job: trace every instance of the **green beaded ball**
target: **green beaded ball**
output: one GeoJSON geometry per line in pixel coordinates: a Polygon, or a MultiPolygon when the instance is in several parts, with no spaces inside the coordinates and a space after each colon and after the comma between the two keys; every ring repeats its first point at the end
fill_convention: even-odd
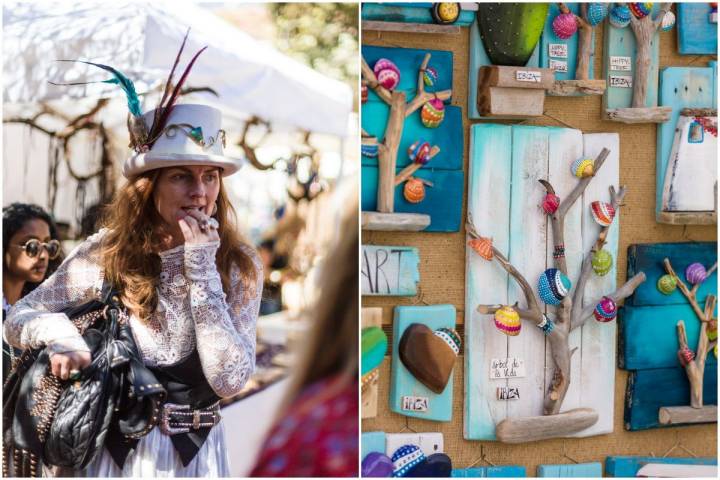
{"type": "Polygon", "coordinates": [[[611,269],[613,264],[613,258],[611,253],[606,250],[602,249],[594,253],[591,261],[593,269],[597,275],[602,276],[606,275],[611,269]]]}
{"type": "Polygon", "coordinates": [[[659,278],[657,283],[657,287],[660,292],[666,295],[670,295],[673,291],[674,292],[677,286],[677,282],[673,276],[669,274],[666,274],[659,278]]]}

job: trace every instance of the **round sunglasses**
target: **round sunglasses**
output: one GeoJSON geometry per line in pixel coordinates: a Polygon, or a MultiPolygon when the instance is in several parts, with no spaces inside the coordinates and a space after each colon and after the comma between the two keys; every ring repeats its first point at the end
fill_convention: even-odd
{"type": "Polygon", "coordinates": [[[23,245],[14,245],[23,249],[28,257],[33,258],[37,257],[40,253],[43,247],[48,253],[49,260],[56,259],[60,252],[60,243],[58,240],[54,239],[47,242],[41,242],[37,239],[30,239],[23,245]]]}

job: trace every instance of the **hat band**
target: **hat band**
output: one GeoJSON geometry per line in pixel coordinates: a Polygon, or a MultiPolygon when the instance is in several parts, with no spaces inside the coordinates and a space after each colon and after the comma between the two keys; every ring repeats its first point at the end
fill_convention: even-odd
{"type": "Polygon", "coordinates": [[[150,144],[155,142],[160,137],[164,134],[168,138],[173,138],[177,136],[178,131],[182,132],[196,144],[204,149],[212,147],[219,139],[222,143],[224,149],[226,145],[226,132],[222,129],[218,130],[217,135],[208,137],[208,141],[205,141],[202,127],[194,127],[193,125],[185,123],[180,123],[178,124],[172,124],[168,125],[153,138],[148,140],[145,144],[150,144]]]}

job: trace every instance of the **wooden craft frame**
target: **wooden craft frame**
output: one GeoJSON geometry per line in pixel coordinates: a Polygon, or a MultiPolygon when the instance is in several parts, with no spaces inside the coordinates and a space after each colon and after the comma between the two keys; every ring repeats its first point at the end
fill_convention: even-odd
{"type": "MultiPolygon", "coordinates": [[[[366,387],[361,385],[361,419],[376,417],[377,413],[378,389],[379,377],[376,377],[374,381],[366,387]]],[[[382,308],[378,307],[366,307],[361,309],[361,328],[365,328],[374,326],[382,328],[382,308]]],[[[377,368],[379,371],[379,365],[377,368]]]]}

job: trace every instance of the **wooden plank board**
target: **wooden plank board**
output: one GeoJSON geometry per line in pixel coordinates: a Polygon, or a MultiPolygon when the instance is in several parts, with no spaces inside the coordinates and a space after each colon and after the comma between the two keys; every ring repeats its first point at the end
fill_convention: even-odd
{"type": "Polygon", "coordinates": [[[406,433],[386,434],[386,447],[385,454],[392,458],[393,453],[399,448],[404,445],[418,445],[423,452],[427,456],[437,453],[444,453],[443,433],[434,432],[424,432],[422,433],[406,433]]]}
{"type": "Polygon", "coordinates": [[[607,456],[605,463],[605,471],[606,475],[614,477],[635,477],[639,469],[646,464],[665,464],[688,465],[717,465],[717,458],[687,458],[665,457],[618,456],[607,456]]]}
{"type": "MultiPolygon", "coordinates": [[[[715,102],[714,71],[712,67],[669,67],[663,69],[660,75],[660,84],[659,105],[672,107],[672,112],[669,120],[657,127],[656,182],[656,216],[660,218],[660,213],[664,210],[663,201],[663,191],[673,144],[680,112],[684,108],[708,108],[713,107],[715,102]]],[[[706,181],[710,182],[710,193],[713,198],[712,187],[717,178],[717,169],[711,167],[715,174],[713,180],[712,176],[706,181]]],[[[703,178],[697,178],[697,182],[702,182],[703,178]]],[[[709,204],[713,203],[712,197],[709,204]]],[[[715,166],[714,160],[711,165],[715,166]]]]}
{"type": "Polygon", "coordinates": [[[703,3],[691,3],[681,2],[677,4],[677,22],[676,26],[677,32],[678,53],[685,55],[717,55],[717,43],[718,39],[717,28],[717,23],[710,23],[710,6],[707,2],[703,3]]]}
{"type": "MultiPolygon", "coordinates": [[[[666,273],[663,264],[663,259],[668,258],[677,274],[684,278],[684,273],[688,265],[695,262],[699,262],[709,268],[717,259],[717,242],[682,242],[680,243],[664,243],[632,244],[628,250],[628,279],[641,271],[645,273],[647,280],[638,286],[632,295],[625,300],[625,305],[641,306],[656,305],[687,305],[687,301],[679,289],[668,295],[662,294],[657,288],[657,280],[666,273]]],[[[717,272],[715,272],[698,288],[697,297],[702,305],[707,295],[717,291],[717,272]]]]}
{"type": "MultiPolygon", "coordinates": [[[[549,222],[539,207],[545,191],[537,179],[548,178],[562,199],[578,182],[570,171],[570,164],[585,153],[594,155],[605,146],[614,151],[597,177],[598,197],[604,199],[609,196],[607,186],[618,183],[619,170],[618,135],[594,134],[585,141],[580,131],[550,127],[534,127],[485,124],[472,126],[468,211],[480,235],[492,237],[494,246],[508,254],[510,260],[534,287],[541,273],[553,264],[552,253],[554,248],[549,222]],[[499,188],[495,185],[510,185],[510,192],[499,188]]],[[[498,265],[485,261],[467,248],[466,259],[466,348],[465,439],[495,440],[494,426],[505,418],[542,415],[544,392],[551,381],[553,365],[545,338],[541,331],[526,322],[518,337],[506,337],[495,329],[491,315],[480,315],[475,310],[478,304],[512,304],[517,300],[524,307],[524,296],[514,281],[508,282],[507,276],[498,265]],[[488,380],[487,367],[491,358],[521,357],[529,368],[526,376],[509,380],[488,380]],[[520,400],[502,403],[495,399],[495,389],[499,386],[520,388],[520,400]]],[[[563,412],[580,407],[595,408],[602,418],[597,424],[581,432],[577,437],[612,432],[612,387],[614,379],[615,326],[606,324],[587,326],[570,334],[570,348],[578,348],[573,357],[570,388],[563,404],[563,412]]],[[[599,226],[584,220],[583,211],[596,196],[596,190],[591,189],[586,198],[579,200],[568,213],[565,226],[566,254],[570,279],[577,280],[581,266],[586,237],[597,235],[599,226]]],[[[590,281],[590,295],[613,286],[614,280],[602,279],[590,281]]],[[[617,229],[610,236],[607,248],[617,257],[617,229]]],[[[554,307],[546,307],[548,315],[555,316],[554,307]]]]}
{"type": "Polygon", "coordinates": [[[414,377],[401,362],[399,355],[399,344],[405,330],[413,323],[422,323],[434,331],[442,327],[455,329],[456,311],[454,305],[433,305],[429,306],[395,306],[393,324],[393,340],[390,393],[389,397],[391,410],[402,415],[429,420],[444,421],[450,421],[452,417],[453,381],[452,374],[442,393],[436,394],[414,377]],[[403,400],[405,396],[427,398],[427,411],[412,411],[403,409],[403,400]]]}
{"type": "MultiPolygon", "coordinates": [[[[626,392],[624,419],[625,423],[625,429],[630,431],[662,427],[657,417],[660,407],[688,405],[690,400],[689,384],[685,370],[680,367],[676,368],[639,370],[630,372],[626,392]]],[[[706,405],[717,404],[717,363],[708,363],[705,368],[704,376],[703,401],[706,405]]]]}
{"type": "Polygon", "coordinates": [[[417,248],[398,246],[385,246],[363,245],[361,263],[362,295],[413,296],[417,294],[417,285],[419,281],[419,253],[417,248]]]}
{"type": "MultiPolygon", "coordinates": [[[[617,28],[605,21],[603,56],[603,77],[607,82],[607,88],[603,100],[604,110],[631,107],[633,89],[624,87],[612,86],[610,76],[634,76],[635,68],[636,39],[630,27],[617,28]],[[619,71],[611,70],[610,56],[630,57],[631,71],[619,71]]],[[[658,37],[660,33],[656,32],[651,43],[651,62],[645,107],[657,107],[658,91],[659,41],[658,37]]],[[[659,4],[655,3],[651,12],[653,16],[657,15],[659,10],[659,4]]]]}
{"type": "Polygon", "coordinates": [[[593,462],[591,463],[570,464],[550,465],[538,465],[537,470],[538,477],[575,478],[597,478],[602,477],[602,464],[598,462],[593,462]]]}
{"type": "MultiPolygon", "coordinates": [[[[433,87],[426,89],[430,92],[452,89],[453,81],[453,52],[434,50],[379,47],[363,45],[361,49],[363,58],[372,69],[376,61],[381,58],[389,59],[396,65],[400,72],[400,80],[396,90],[405,92],[409,100],[414,97],[417,87],[417,77],[419,69],[426,53],[431,53],[431,58],[428,66],[435,68],[439,74],[438,79],[433,87]]],[[[374,102],[382,102],[373,90],[369,88],[367,105],[374,102]]]]}
{"type": "MultiPolygon", "coordinates": [[[[507,356],[507,342],[502,334],[495,329],[492,315],[483,315],[476,311],[477,304],[508,303],[507,289],[508,276],[503,269],[496,265],[488,263],[470,250],[466,249],[465,348],[464,352],[465,368],[464,438],[474,440],[495,440],[495,424],[507,417],[507,403],[495,400],[495,389],[499,386],[508,386],[508,381],[490,381],[486,359],[493,358],[503,358],[507,356]]],[[[495,186],[510,186],[512,127],[507,125],[483,124],[471,126],[468,191],[468,214],[481,235],[492,236],[494,246],[505,253],[509,250],[510,188],[495,188],[495,186]]]]}
{"type": "Polygon", "coordinates": [[[486,467],[474,467],[452,470],[451,477],[458,478],[522,478],[526,477],[525,467],[521,466],[488,466],[486,467]]]}
{"type": "MultiPolygon", "coordinates": [[[[362,3],[361,18],[364,20],[374,20],[388,22],[401,22],[430,24],[434,23],[431,13],[432,3],[414,4],[392,4],[362,3]]],[[[458,18],[451,26],[468,26],[475,20],[475,12],[467,10],[461,10],[458,18]]]]}
{"type": "Polygon", "coordinates": [[[365,458],[369,453],[373,452],[386,453],[386,436],[385,432],[379,431],[375,431],[373,432],[362,432],[361,437],[361,460],[365,458]]]}
{"type": "Polygon", "coordinates": [[[433,34],[456,35],[460,34],[461,30],[460,26],[452,25],[446,25],[402,22],[376,21],[368,20],[363,20],[361,25],[362,31],[395,32],[400,32],[416,34],[433,34]]]}
{"type": "MultiPolygon", "coordinates": [[[[412,176],[433,182],[433,187],[425,186],[425,198],[420,203],[411,203],[406,200],[403,194],[404,184],[395,187],[395,213],[405,213],[424,214],[430,216],[430,225],[423,230],[429,232],[451,232],[459,230],[462,220],[462,206],[464,182],[464,173],[462,169],[454,170],[435,170],[431,168],[422,168],[412,176]]],[[[362,191],[361,196],[361,207],[363,212],[377,210],[377,187],[378,171],[377,167],[363,166],[361,170],[362,191]]],[[[400,167],[395,171],[400,172],[400,167]]]]}
{"type": "MultiPolygon", "coordinates": [[[[469,63],[468,73],[469,77],[468,82],[468,119],[476,119],[487,118],[480,115],[477,107],[478,91],[478,73],[481,66],[488,65],[492,65],[488,57],[481,40],[477,21],[474,21],[470,28],[470,40],[469,63]]],[[[527,66],[532,67],[539,67],[539,42],[538,46],[528,61],[527,66]]]]}
{"type": "MultiPolygon", "coordinates": [[[[548,11],[548,16],[540,42],[539,53],[539,66],[542,68],[551,68],[551,60],[559,62],[565,62],[566,72],[555,69],[555,81],[572,80],[576,79],[576,71],[578,47],[578,33],[567,39],[561,39],[556,36],[552,28],[552,23],[554,19],[559,13],[559,9],[556,3],[550,3],[548,11]],[[550,52],[551,45],[564,45],[567,53],[567,56],[551,55],[550,52]]],[[[594,63],[595,59],[594,50],[594,28],[593,30],[591,44],[592,45],[588,69],[589,79],[593,78],[594,63]]],[[[580,15],[580,3],[566,3],[566,5],[572,13],[580,15]]]]}
{"type": "MultiPolygon", "coordinates": [[[[361,390],[361,418],[374,418],[377,414],[378,387],[379,381],[379,377],[376,382],[369,386],[367,390],[361,390]]],[[[382,308],[378,307],[367,307],[361,309],[361,328],[373,327],[373,326],[382,328],[382,308]]]]}

